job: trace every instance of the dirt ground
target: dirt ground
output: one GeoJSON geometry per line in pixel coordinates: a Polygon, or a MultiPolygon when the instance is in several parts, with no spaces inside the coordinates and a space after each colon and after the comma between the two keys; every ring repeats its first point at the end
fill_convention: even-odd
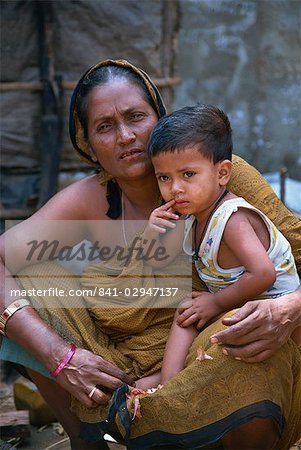
{"type": "MultiPolygon", "coordinates": [[[[61,426],[57,421],[43,426],[37,426],[29,425],[30,433],[30,437],[20,439],[16,436],[4,441],[1,438],[2,433],[0,433],[0,450],[70,450],[69,439],[61,426]]],[[[0,383],[0,413],[4,413],[15,410],[14,392],[13,389],[14,383],[7,384],[5,383],[0,383]]],[[[125,450],[125,446],[109,442],[108,443],[110,450],[125,450]]],[[[28,383],[23,377],[19,377],[16,381],[28,383]]]]}
{"type": "MultiPolygon", "coordinates": [[[[0,450],[70,450],[69,440],[60,424],[56,422],[41,426],[34,426],[30,425],[30,437],[21,439],[12,437],[9,441],[4,441],[0,440],[0,450]]],[[[14,396],[13,389],[13,384],[0,383],[0,413],[2,413],[15,410],[14,396]]],[[[125,450],[124,446],[115,443],[107,442],[111,450],[125,450]]],[[[289,450],[301,450],[301,440],[294,446],[289,450]]],[[[19,381],[23,378],[17,380],[19,381]]]]}

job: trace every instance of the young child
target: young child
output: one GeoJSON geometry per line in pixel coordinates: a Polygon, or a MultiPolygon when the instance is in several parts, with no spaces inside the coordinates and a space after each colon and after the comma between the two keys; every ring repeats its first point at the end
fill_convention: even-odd
{"type": "MultiPolygon", "coordinates": [[[[158,245],[164,245],[171,261],[182,248],[192,256],[199,276],[206,284],[209,292],[193,292],[189,303],[185,301],[177,311],[168,340],[165,352],[161,375],[161,384],[165,383],[178,372],[183,369],[188,351],[199,330],[226,312],[244,305],[247,301],[260,298],[275,298],[297,289],[299,280],[289,243],[266,216],[243,199],[228,191],[226,187],[231,175],[232,132],[229,120],[225,113],[214,106],[199,105],[186,107],[160,119],[151,135],[148,147],[162,196],[166,204],[154,210],[150,217],[144,236],[148,239],[157,239],[158,245]],[[184,225],[184,242],[176,231],[182,221],[184,225]],[[186,217],[184,221],[180,220],[175,226],[180,214],[186,217]]],[[[148,262],[156,268],[160,265],[154,261],[148,262]]]]}

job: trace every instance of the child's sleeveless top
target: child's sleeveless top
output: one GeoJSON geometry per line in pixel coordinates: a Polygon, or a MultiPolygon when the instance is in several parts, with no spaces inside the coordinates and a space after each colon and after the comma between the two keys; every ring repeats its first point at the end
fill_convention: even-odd
{"type": "MultiPolygon", "coordinates": [[[[226,269],[221,268],[218,264],[217,260],[221,239],[227,222],[232,214],[236,212],[239,208],[246,208],[258,213],[265,223],[267,227],[270,237],[270,246],[267,252],[276,269],[277,278],[274,284],[265,292],[259,298],[270,298],[277,297],[289,292],[296,290],[300,283],[290,245],[286,239],[278,230],[275,226],[261,211],[257,209],[240,197],[223,202],[214,213],[208,225],[207,230],[199,248],[198,254],[199,258],[195,263],[199,276],[205,283],[210,292],[216,292],[239,280],[245,271],[243,266],[226,269]]],[[[185,222],[185,233],[183,246],[184,251],[188,254],[193,255],[192,244],[192,227],[194,220],[194,216],[188,216],[185,222]]]]}

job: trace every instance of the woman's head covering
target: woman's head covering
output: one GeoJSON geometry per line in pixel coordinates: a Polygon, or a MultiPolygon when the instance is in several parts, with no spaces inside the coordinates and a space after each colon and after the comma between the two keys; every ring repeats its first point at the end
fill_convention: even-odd
{"type": "Polygon", "coordinates": [[[77,103],[78,97],[81,87],[89,75],[100,68],[106,66],[116,66],[124,68],[133,73],[137,76],[140,77],[154,104],[158,117],[164,116],[166,113],[166,109],[160,94],[157,88],[147,74],[141,69],[124,60],[105,60],[93,66],[84,74],[77,84],[72,96],[70,107],[69,130],[71,140],[74,147],[77,151],[81,159],[97,169],[100,169],[102,173],[102,179],[104,183],[111,178],[109,174],[105,174],[99,163],[92,160],[85,137],[83,127],[78,116],[78,105],[77,103]]]}
{"type": "Polygon", "coordinates": [[[115,219],[119,217],[122,209],[120,191],[118,184],[113,179],[111,175],[104,170],[98,162],[93,161],[89,151],[84,129],[79,119],[78,110],[78,100],[81,88],[92,72],[96,71],[100,68],[106,66],[116,66],[125,69],[139,77],[144,85],[152,101],[152,106],[155,110],[159,118],[166,114],[166,109],[160,94],[157,88],[147,74],[141,69],[124,60],[105,60],[91,67],[82,77],[77,84],[72,96],[70,106],[69,129],[70,136],[73,146],[77,151],[81,159],[90,165],[99,170],[98,178],[101,184],[106,185],[107,193],[107,199],[109,206],[107,213],[108,217],[115,219]]]}

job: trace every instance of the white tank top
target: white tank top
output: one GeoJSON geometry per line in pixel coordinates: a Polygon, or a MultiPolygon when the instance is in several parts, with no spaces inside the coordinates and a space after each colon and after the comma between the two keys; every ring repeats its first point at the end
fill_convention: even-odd
{"type": "MultiPolygon", "coordinates": [[[[226,269],[221,268],[218,264],[217,260],[221,239],[227,222],[232,214],[236,212],[239,208],[246,208],[258,213],[265,223],[269,232],[270,240],[270,244],[267,254],[273,263],[276,270],[277,278],[274,284],[265,292],[261,294],[259,298],[274,298],[296,290],[300,283],[290,245],[286,239],[270,220],[259,210],[254,207],[242,198],[238,197],[233,199],[228,200],[221,204],[213,214],[202,242],[201,242],[198,253],[199,259],[195,263],[199,276],[205,283],[210,292],[215,292],[226,287],[231,284],[236,282],[246,271],[243,266],[226,269]]],[[[184,251],[189,255],[193,255],[192,242],[192,227],[195,217],[190,215],[185,222],[185,230],[183,246],[184,251]]]]}

